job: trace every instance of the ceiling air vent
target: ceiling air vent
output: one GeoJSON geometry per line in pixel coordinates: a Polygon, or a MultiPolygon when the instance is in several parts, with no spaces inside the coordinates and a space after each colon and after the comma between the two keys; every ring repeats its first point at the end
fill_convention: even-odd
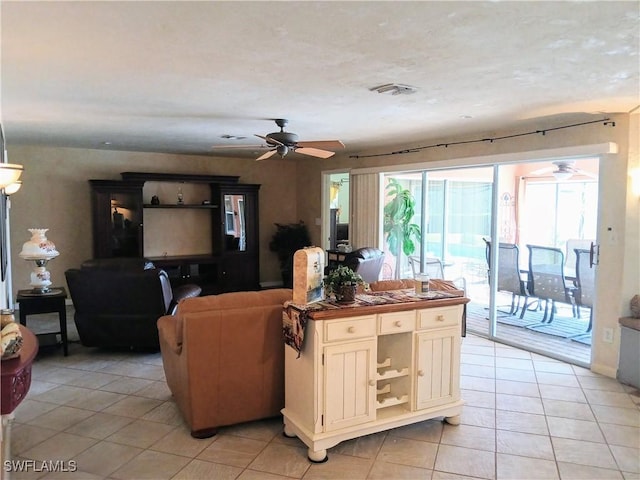
{"type": "Polygon", "coordinates": [[[390,83],[371,88],[370,87],[370,91],[376,91],[379,93],[389,93],[392,95],[407,95],[415,93],[417,90],[417,88],[412,86],[394,83],[390,83]]]}
{"type": "Polygon", "coordinates": [[[234,135],[225,134],[220,136],[220,138],[226,139],[237,140],[241,140],[247,138],[244,136],[238,136],[234,135]]]}

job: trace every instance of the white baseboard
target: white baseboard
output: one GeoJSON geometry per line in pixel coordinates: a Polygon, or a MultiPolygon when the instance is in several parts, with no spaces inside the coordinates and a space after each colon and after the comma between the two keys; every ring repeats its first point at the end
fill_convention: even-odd
{"type": "Polygon", "coordinates": [[[591,363],[591,371],[615,379],[617,376],[617,368],[613,368],[608,366],[596,364],[591,363]]]}

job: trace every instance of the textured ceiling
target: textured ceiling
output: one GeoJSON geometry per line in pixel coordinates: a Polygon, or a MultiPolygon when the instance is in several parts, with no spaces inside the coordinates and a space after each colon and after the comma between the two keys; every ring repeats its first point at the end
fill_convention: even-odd
{"type": "Polygon", "coordinates": [[[1,2],[1,112],[7,143],[221,155],[262,153],[257,149],[219,149],[223,146],[258,145],[261,140],[253,136],[278,130],[271,118],[288,118],[288,128],[303,140],[341,139],[351,155],[369,149],[511,126],[535,127],[536,118],[554,116],[560,122],[592,113],[629,112],[639,104],[639,2],[181,2],[1,2]],[[418,92],[410,95],[378,94],[369,88],[393,82],[415,86],[418,92]],[[225,140],[225,135],[247,138],[225,140]]]}

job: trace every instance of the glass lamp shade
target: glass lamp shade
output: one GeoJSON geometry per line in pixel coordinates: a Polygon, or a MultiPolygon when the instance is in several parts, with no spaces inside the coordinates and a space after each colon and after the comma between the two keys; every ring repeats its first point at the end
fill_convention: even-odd
{"type": "Polygon", "coordinates": [[[23,182],[19,180],[12,183],[4,188],[6,196],[7,195],[11,195],[15,193],[21,188],[22,183],[23,182]]]}
{"type": "Polygon", "coordinates": [[[557,172],[553,172],[553,175],[556,180],[560,181],[569,179],[572,175],[572,172],[564,171],[555,171],[557,172]]]}
{"type": "Polygon", "coordinates": [[[19,180],[20,177],[24,169],[22,165],[5,163],[0,163],[0,188],[5,188],[10,185],[19,180]]]}

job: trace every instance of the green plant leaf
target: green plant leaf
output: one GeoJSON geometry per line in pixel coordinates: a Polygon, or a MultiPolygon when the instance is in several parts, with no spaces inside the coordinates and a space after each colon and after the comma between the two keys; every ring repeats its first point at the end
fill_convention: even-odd
{"type": "Polygon", "coordinates": [[[326,293],[336,293],[341,285],[366,285],[361,275],[345,265],[340,265],[333,270],[324,278],[323,283],[324,284],[326,293]]]}

